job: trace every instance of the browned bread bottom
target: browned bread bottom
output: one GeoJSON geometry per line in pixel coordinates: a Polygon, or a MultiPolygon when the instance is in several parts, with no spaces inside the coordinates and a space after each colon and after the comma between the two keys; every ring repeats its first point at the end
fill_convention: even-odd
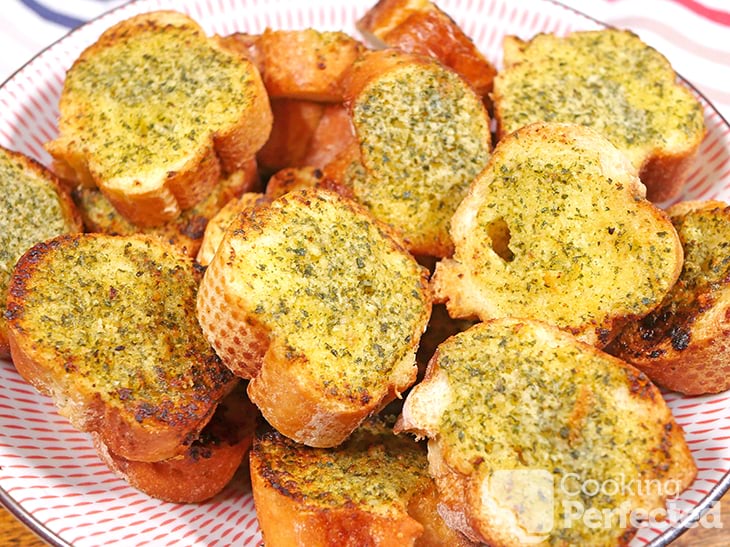
{"type": "Polygon", "coordinates": [[[434,3],[427,0],[380,0],[357,22],[357,27],[376,46],[392,47],[411,53],[429,56],[435,58],[461,75],[474,89],[481,96],[486,96],[492,90],[496,69],[476,47],[472,41],[454,21],[434,3]]]}
{"type": "Polygon", "coordinates": [[[100,457],[113,472],[125,480],[133,487],[153,497],[175,503],[195,503],[203,501],[219,493],[230,481],[246,455],[251,445],[258,413],[254,405],[249,402],[242,385],[233,390],[218,406],[215,413],[200,435],[181,456],[160,462],[140,462],[124,459],[112,453],[97,434],[93,434],[95,446],[100,457]]]}
{"type": "Polygon", "coordinates": [[[255,191],[260,185],[256,159],[250,159],[242,169],[222,178],[211,192],[200,202],[193,207],[183,211],[176,219],[154,227],[140,227],[130,222],[119,213],[99,189],[81,186],[73,190],[73,197],[83,219],[86,231],[120,235],[127,235],[137,233],[156,235],[165,241],[182,249],[191,257],[195,257],[199,250],[208,223],[226,203],[245,192],[255,191]]]}

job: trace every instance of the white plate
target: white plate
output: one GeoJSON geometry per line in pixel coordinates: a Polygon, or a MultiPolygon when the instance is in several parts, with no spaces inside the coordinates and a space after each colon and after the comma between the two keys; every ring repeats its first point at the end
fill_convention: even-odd
{"type": "MultiPolygon", "coordinates": [[[[243,472],[218,496],[204,504],[182,505],[156,501],[125,485],[98,460],[87,435],[78,432],[57,415],[54,405],[22,380],[11,363],[0,361],[0,501],[53,545],[93,546],[98,545],[257,545],[261,542],[250,492],[243,472]]],[[[173,8],[190,14],[210,33],[226,34],[234,31],[261,32],[266,26],[283,29],[307,28],[342,30],[357,35],[353,24],[376,0],[310,0],[306,2],[253,0],[141,0],[113,11],[62,38],[21,69],[0,90],[0,144],[49,162],[41,145],[56,135],[57,102],[66,70],[85,47],[91,44],[105,28],[134,14],[155,9],[173,8]]],[[[674,506],[689,519],[713,503],[730,486],[730,393],[691,398],[669,393],[665,396],[685,434],[699,468],[698,478],[674,506]]],[[[540,31],[562,32],[600,28],[602,24],[548,0],[439,0],[439,5],[457,21],[490,59],[499,64],[501,37],[509,33],[528,38],[540,31]]],[[[709,131],[688,184],[684,199],[730,198],[730,127],[703,98],[709,131]]],[[[664,545],[683,531],[676,522],[641,530],[631,546],[664,545]]]]}

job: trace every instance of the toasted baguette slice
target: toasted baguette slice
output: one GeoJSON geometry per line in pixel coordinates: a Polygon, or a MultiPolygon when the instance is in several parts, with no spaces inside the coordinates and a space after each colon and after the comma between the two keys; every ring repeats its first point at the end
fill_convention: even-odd
{"type": "Polygon", "coordinates": [[[682,202],[667,210],[680,238],[686,255],[683,270],[677,282],[658,308],[644,318],[628,325],[606,350],[637,366],[655,382],[669,389],[692,395],[721,392],[730,388],[730,263],[727,250],[730,243],[730,207],[722,202],[711,201],[707,202],[682,202]]]}
{"type": "Polygon", "coordinates": [[[457,248],[453,258],[437,263],[433,281],[436,298],[446,303],[452,317],[478,316],[481,320],[508,316],[540,319],[568,330],[590,345],[605,346],[627,321],[644,316],[657,307],[677,279],[682,267],[682,250],[678,236],[667,216],[644,198],[644,188],[624,155],[600,135],[588,128],[571,124],[536,124],[523,128],[501,140],[487,168],[480,174],[451,221],[451,232],[457,248]]]}
{"type": "Polygon", "coordinates": [[[152,236],[111,236],[99,234],[81,234],[72,236],[60,236],[32,247],[19,261],[11,278],[6,312],[12,360],[20,374],[39,391],[52,397],[60,412],[79,430],[96,432],[112,452],[129,460],[158,461],[182,454],[211,417],[219,401],[226,395],[236,381],[207,343],[195,319],[195,300],[200,276],[191,259],[173,247],[152,236]]]}
{"type": "Polygon", "coordinates": [[[364,49],[361,43],[342,32],[320,31],[312,29],[290,31],[266,29],[259,38],[258,44],[263,60],[263,81],[271,98],[286,98],[312,101],[341,102],[343,98],[341,79],[343,74],[364,49]]]}
{"type": "Polygon", "coordinates": [[[332,161],[345,149],[356,142],[348,110],[340,103],[326,105],[319,122],[311,137],[307,152],[302,162],[305,165],[322,169],[332,161]]]}
{"type": "Polygon", "coordinates": [[[288,193],[268,206],[235,217],[202,281],[198,302],[198,317],[204,332],[224,362],[238,376],[251,379],[247,392],[269,423],[286,436],[309,446],[328,447],[341,443],[366,417],[376,412],[414,382],[417,371],[414,356],[418,340],[430,316],[430,296],[426,273],[388,231],[357,204],[321,188],[288,193]]]}
{"type": "Polygon", "coordinates": [[[138,462],[125,459],[111,453],[98,434],[93,434],[95,448],[100,457],[112,471],[135,488],[155,498],[175,503],[197,503],[215,496],[229,483],[246,456],[252,443],[258,412],[246,397],[245,390],[242,386],[234,389],[218,406],[211,420],[201,432],[199,437],[189,446],[183,455],[159,462],[138,462]]]}
{"type": "Polygon", "coordinates": [[[266,190],[266,196],[272,201],[280,197],[289,192],[318,186],[323,180],[323,173],[320,169],[309,166],[307,167],[283,169],[272,176],[267,183],[266,190]]]}
{"type": "Polygon", "coordinates": [[[73,191],[73,198],[80,212],[87,231],[119,235],[127,235],[137,233],[143,233],[157,236],[171,244],[176,246],[192,257],[197,256],[208,223],[226,203],[259,186],[260,182],[255,159],[251,159],[243,169],[223,178],[215,188],[199,203],[190,209],[183,211],[177,219],[155,227],[139,227],[126,220],[113,206],[99,189],[79,186],[73,191]]]}
{"type": "Polygon", "coordinates": [[[427,472],[428,465],[425,446],[405,437],[396,437],[391,430],[394,418],[369,418],[344,444],[332,449],[310,448],[297,444],[270,428],[258,430],[250,456],[251,482],[258,520],[266,546],[279,547],[307,546],[312,547],[408,546],[431,547],[472,545],[462,535],[449,529],[436,513],[436,487],[427,472]]]}
{"type": "Polygon", "coordinates": [[[320,121],[324,111],[324,105],[317,102],[293,99],[272,99],[271,106],[274,118],[272,130],[267,142],[257,155],[258,164],[266,175],[288,167],[300,167],[306,165],[305,158],[315,131],[320,121]]]}
{"type": "Polygon", "coordinates": [[[448,256],[453,248],[448,232],[449,220],[475,176],[483,169],[489,157],[490,143],[489,119],[481,100],[460,76],[431,59],[391,50],[366,53],[354,64],[346,81],[346,95],[360,149],[360,159],[368,176],[356,178],[351,190],[356,199],[367,207],[378,219],[391,225],[402,234],[410,251],[416,254],[448,256]]]}
{"type": "Polygon", "coordinates": [[[577,32],[564,37],[542,34],[525,43],[516,37],[506,37],[504,45],[504,69],[495,79],[493,99],[500,137],[530,123],[540,121],[569,122],[589,126],[601,133],[626,155],[640,172],[640,178],[647,188],[648,199],[655,202],[666,201],[679,195],[705,133],[703,107],[687,88],[676,81],[677,77],[666,58],[628,31],[606,29],[598,31],[577,32]]]}
{"type": "Polygon", "coordinates": [[[271,201],[264,194],[258,193],[245,193],[239,198],[235,198],[229,201],[211,220],[206,226],[203,240],[197,255],[197,262],[202,266],[208,266],[212,260],[219,246],[228,227],[237,215],[252,208],[266,205],[271,201]]]}
{"type": "Polygon", "coordinates": [[[663,509],[666,498],[680,494],[692,481],[697,471],[683,435],[656,387],[639,370],[580,341],[554,327],[534,321],[507,318],[478,324],[444,342],[430,363],[425,380],[408,395],[397,431],[411,431],[428,437],[430,471],[436,480],[441,498],[440,512],[448,523],[473,539],[497,547],[538,543],[546,545],[624,545],[634,533],[626,517],[633,511],[663,509]],[[589,508],[601,515],[601,526],[592,526],[585,517],[589,508]],[[581,487],[591,490],[596,483],[608,493],[581,497],[581,487]],[[652,488],[637,488],[637,484],[653,484],[652,488]]]}
{"type": "Polygon", "coordinates": [[[429,56],[435,58],[461,75],[474,89],[478,95],[483,96],[492,90],[496,69],[478,50],[470,39],[450,17],[429,0],[381,0],[356,23],[358,28],[375,46],[396,48],[411,53],[429,56]]]}
{"type": "Polygon", "coordinates": [[[203,199],[217,183],[221,169],[227,174],[239,169],[266,143],[271,126],[271,114],[266,93],[257,70],[251,62],[220,47],[215,40],[207,38],[196,22],[177,12],[161,11],[139,15],[121,22],[104,32],[96,43],[85,50],[67,73],[60,101],[59,137],[46,145],[63,173],[82,183],[97,185],[122,215],[135,224],[146,226],[159,225],[174,218],[203,199]]]}
{"type": "Polygon", "coordinates": [[[36,161],[18,152],[12,151],[0,146],[0,358],[9,357],[9,350],[7,328],[4,313],[8,286],[14,266],[23,253],[35,244],[60,234],[82,232],[81,219],[68,193],[57,177],[36,161]]]}

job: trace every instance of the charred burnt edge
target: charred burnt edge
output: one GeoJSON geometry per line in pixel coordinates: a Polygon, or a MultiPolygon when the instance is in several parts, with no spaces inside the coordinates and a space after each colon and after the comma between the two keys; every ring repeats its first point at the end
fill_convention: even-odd
{"type": "Polygon", "coordinates": [[[22,318],[24,310],[22,306],[17,303],[13,302],[8,305],[6,310],[3,312],[3,316],[8,322],[12,322],[18,319],[22,318]]]}
{"type": "Polygon", "coordinates": [[[596,331],[597,336],[600,343],[604,345],[608,343],[611,332],[609,329],[603,328],[597,328],[596,331]]]}
{"type": "Polygon", "coordinates": [[[655,397],[655,389],[653,385],[645,374],[637,369],[628,369],[626,375],[630,384],[629,388],[631,393],[638,396],[643,399],[648,398],[653,400],[655,397]]]}
{"type": "Polygon", "coordinates": [[[196,215],[191,217],[181,228],[181,233],[185,236],[193,240],[198,240],[202,238],[208,223],[208,219],[204,217],[196,215]]]}
{"type": "Polygon", "coordinates": [[[672,347],[678,351],[683,351],[689,346],[691,338],[691,334],[689,330],[676,325],[671,327],[668,334],[670,338],[672,347]]]}
{"type": "Polygon", "coordinates": [[[252,447],[251,451],[253,456],[257,457],[259,461],[259,472],[266,482],[281,495],[297,500],[305,500],[304,496],[297,492],[295,488],[290,488],[292,481],[287,481],[286,476],[282,476],[281,472],[274,471],[267,461],[266,452],[266,447],[282,448],[287,451],[293,449],[295,443],[282,435],[262,418],[257,425],[252,447]],[[288,488],[286,482],[291,484],[288,488]]]}

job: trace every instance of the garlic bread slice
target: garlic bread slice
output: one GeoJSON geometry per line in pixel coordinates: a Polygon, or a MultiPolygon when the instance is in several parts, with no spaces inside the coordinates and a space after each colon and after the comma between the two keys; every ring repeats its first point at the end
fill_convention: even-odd
{"type": "Polygon", "coordinates": [[[666,58],[629,31],[614,29],[575,32],[563,37],[542,33],[527,42],[511,36],[504,41],[504,69],[495,79],[493,96],[499,139],[523,126],[539,121],[576,123],[590,127],[603,135],[627,156],[640,174],[640,178],[647,188],[648,199],[657,202],[673,199],[680,193],[705,133],[703,107],[686,86],[678,83],[677,76],[666,58]]]}
{"type": "Polygon", "coordinates": [[[218,403],[235,384],[236,379],[221,362],[206,341],[195,318],[195,303],[200,275],[192,260],[179,250],[153,236],[129,235],[82,234],[57,237],[35,245],[21,257],[11,278],[6,311],[12,360],[18,371],[32,386],[53,399],[60,413],[78,429],[97,433],[112,452],[126,459],[138,461],[158,461],[182,454],[210,419],[218,403]]]}
{"type": "Polygon", "coordinates": [[[346,82],[346,103],[349,108],[359,147],[360,160],[367,176],[356,178],[350,188],[352,195],[380,220],[393,226],[405,240],[409,250],[415,254],[449,256],[453,247],[448,231],[450,219],[472,181],[484,167],[489,157],[491,139],[488,116],[480,98],[460,76],[431,59],[394,50],[383,50],[365,54],[353,64],[346,82]]]}
{"type": "Polygon", "coordinates": [[[133,223],[145,226],[159,225],[174,218],[203,199],[218,182],[220,172],[230,173],[242,167],[264,144],[271,128],[272,117],[266,92],[258,72],[251,62],[221,47],[217,41],[208,38],[197,23],[179,12],[158,11],[135,16],[113,26],[103,33],[96,43],[86,49],[67,72],[60,100],[59,137],[46,145],[63,176],[87,185],[97,185],[118,211],[133,223]]]}
{"type": "Polygon", "coordinates": [[[429,438],[429,469],[437,484],[440,496],[439,511],[448,524],[474,540],[498,547],[530,544],[611,546],[628,544],[635,531],[632,525],[645,512],[664,510],[666,499],[677,495],[691,483],[697,471],[683,434],[657,388],[637,369],[545,323],[507,318],[477,324],[440,345],[427,370],[426,377],[408,396],[396,431],[410,431],[429,438]]]}
{"type": "Polygon", "coordinates": [[[269,423],[286,436],[310,446],[327,447],[339,444],[367,417],[381,409],[416,380],[415,350],[430,316],[431,299],[426,272],[401,245],[386,226],[374,220],[359,204],[318,188],[287,193],[268,206],[251,209],[235,217],[203,278],[198,301],[198,316],[203,330],[223,361],[236,375],[251,379],[247,392],[269,423]]]}
{"type": "MultiPolygon", "coordinates": [[[[23,154],[0,147],[0,222],[0,309],[4,311],[8,286],[16,261],[34,244],[64,233],[74,233],[82,231],[83,227],[80,217],[68,192],[58,178],[36,161],[23,154]]],[[[0,311],[0,358],[9,356],[6,320],[4,314],[0,311]]]]}
{"type": "Polygon", "coordinates": [[[425,446],[404,436],[397,437],[392,433],[393,416],[368,418],[342,445],[327,449],[307,447],[296,443],[271,429],[261,429],[257,433],[250,456],[251,481],[257,515],[265,544],[278,547],[359,547],[363,545],[398,547],[439,547],[444,545],[465,547],[472,544],[459,533],[448,528],[436,512],[437,495],[435,486],[428,474],[425,446]]]}
{"type": "Polygon", "coordinates": [[[438,263],[432,280],[437,301],[445,301],[452,317],[478,317],[482,320],[509,316],[539,319],[572,332],[580,339],[603,348],[626,322],[644,316],[657,307],[677,279],[682,267],[682,248],[676,232],[665,213],[644,198],[644,188],[627,158],[605,138],[588,128],[574,124],[536,123],[510,134],[498,144],[486,169],[478,176],[450,222],[456,250],[453,256],[438,263]]]}
{"type": "Polygon", "coordinates": [[[690,395],[721,392],[730,388],[730,344],[728,336],[730,332],[730,209],[726,203],[715,201],[679,202],[667,210],[681,240],[685,255],[684,265],[678,280],[659,307],[645,317],[626,326],[606,350],[635,365],[661,386],[690,395]]]}

